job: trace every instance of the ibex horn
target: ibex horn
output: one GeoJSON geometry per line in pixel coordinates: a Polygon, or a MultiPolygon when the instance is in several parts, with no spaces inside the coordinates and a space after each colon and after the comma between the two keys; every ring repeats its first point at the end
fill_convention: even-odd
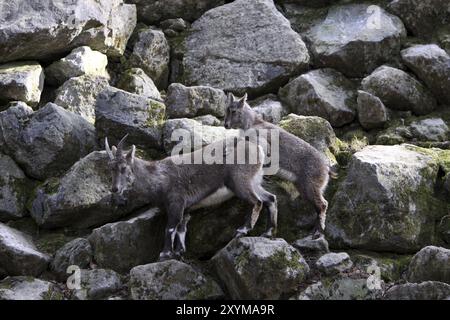
{"type": "Polygon", "coordinates": [[[120,141],[117,146],[118,153],[119,152],[121,153],[123,149],[123,145],[128,135],[128,132],[120,141]]]}
{"type": "Polygon", "coordinates": [[[108,155],[111,160],[114,160],[114,155],[112,153],[111,149],[110,149],[107,137],[105,137],[105,148],[108,155]]]}

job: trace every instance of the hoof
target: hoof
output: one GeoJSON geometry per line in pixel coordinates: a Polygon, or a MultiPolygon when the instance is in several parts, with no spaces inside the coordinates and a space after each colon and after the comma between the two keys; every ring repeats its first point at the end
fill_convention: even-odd
{"type": "Polygon", "coordinates": [[[159,257],[158,262],[161,262],[173,259],[175,259],[175,254],[171,252],[161,252],[159,257]]]}
{"type": "Polygon", "coordinates": [[[241,232],[237,231],[234,236],[233,238],[235,239],[240,238],[246,236],[246,233],[241,232]]]}

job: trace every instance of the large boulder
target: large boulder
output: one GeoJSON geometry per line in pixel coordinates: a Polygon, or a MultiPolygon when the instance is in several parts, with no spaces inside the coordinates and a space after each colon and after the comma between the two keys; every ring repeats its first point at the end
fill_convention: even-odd
{"type": "Polygon", "coordinates": [[[26,215],[25,203],[27,202],[28,196],[28,190],[30,186],[30,182],[22,171],[10,157],[0,153],[0,221],[6,221],[20,218],[26,215]]]}
{"type": "Polygon", "coordinates": [[[0,275],[19,276],[19,275],[30,276],[36,276],[45,271],[50,260],[49,256],[39,251],[29,237],[25,234],[2,223],[0,223],[0,275]]]}
{"type": "Polygon", "coordinates": [[[74,299],[83,300],[95,300],[104,299],[116,293],[121,290],[123,286],[122,281],[120,275],[115,272],[111,270],[100,269],[88,270],[84,269],[80,271],[80,288],[75,290],[72,294],[74,299]]]}
{"type": "Polygon", "coordinates": [[[373,287],[368,285],[369,283],[368,278],[363,278],[339,277],[337,278],[326,278],[309,286],[295,298],[299,300],[377,300],[382,297],[383,291],[381,287],[375,286],[373,287]]]}
{"type": "Polygon", "coordinates": [[[170,153],[176,144],[180,149],[195,150],[212,143],[218,141],[236,136],[238,136],[239,131],[232,129],[228,130],[222,127],[203,125],[199,122],[195,120],[186,118],[179,119],[170,119],[165,122],[163,129],[163,142],[164,150],[168,153],[170,153]]]}
{"type": "Polygon", "coordinates": [[[165,218],[158,209],[153,208],[127,220],[107,224],[93,230],[88,239],[92,245],[95,261],[100,267],[112,269],[121,273],[129,271],[132,267],[156,261],[162,248],[164,236],[165,218]]]}
{"type": "Polygon", "coordinates": [[[436,101],[429,90],[424,85],[407,73],[401,70],[387,66],[381,66],[362,81],[362,89],[380,98],[386,107],[396,110],[403,111],[411,111],[417,115],[423,115],[432,112],[436,106],[436,101]]]}
{"type": "Polygon", "coordinates": [[[334,130],[328,121],[323,118],[315,116],[301,116],[294,114],[288,114],[279,124],[279,126],[294,135],[304,140],[320,151],[328,155],[337,148],[337,139],[334,130]]]}
{"type": "Polygon", "coordinates": [[[406,35],[405,27],[399,18],[388,13],[383,9],[375,5],[363,4],[347,4],[349,5],[335,6],[330,8],[326,17],[311,27],[306,34],[315,65],[321,67],[328,67],[336,69],[350,77],[361,77],[370,72],[382,63],[396,59],[401,47],[401,41],[406,35]]]}
{"type": "Polygon", "coordinates": [[[167,261],[137,266],[130,271],[130,290],[132,299],[137,300],[193,300],[216,299],[223,298],[223,292],[216,282],[186,263],[174,260],[167,261]]]}
{"type": "Polygon", "coordinates": [[[287,108],[279,101],[275,95],[269,94],[252,101],[249,103],[255,112],[262,116],[263,119],[274,124],[278,124],[284,116],[288,114],[287,108]]]}
{"type": "Polygon", "coordinates": [[[446,282],[444,283],[450,284],[450,250],[445,248],[433,246],[427,246],[419,251],[412,259],[408,269],[407,279],[411,282],[434,281],[446,282]]]}
{"type": "Polygon", "coordinates": [[[117,86],[118,88],[126,91],[132,93],[149,98],[157,100],[161,100],[161,95],[153,81],[141,68],[131,68],[122,73],[118,81],[117,86]]]}
{"type": "Polygon", "coordinates": [[[388,120],[388,113],[386,108],[382,101],[376,96],[364,91],[358,90],[357,104],[357,108],[358,120],[362,127],[366,129],[383,128],[385,124],[388,120]]]}
{"type": "Polygon", "coordinates": [[[450,22],[450,3],[446,0],[394,0],[388,6],[389,10],[400,17],[409,31],[415,36],[419,36],[428,39],[433,35],[437,28],[448,25],[450,22]]]}
{"type": "Polygon", "coordinates": [[[86,269],[92,261],[93,255],[92,248],[88,240],[83,238],[76,238],[63,246],[57,250],[51,263],[51,269],[62,280],[66,279],[69,275],[67,271],[69,266],[76,266],[82,269],[86,269]]]}
{"type": "Polygon", "coordinates": [[[167,19],[180,18],[190,21],[196,20],[198,18],[206,11],[217,6],[224,4],[225,0],[149,0],[128,0],[128,2],[136,4],[138,15],[138,20],[150,24],[157,24],[157,23],[167,19]]]}
{"type": "Polygon", "coordinates": [[[186,85],[205,85],[242,95],[246,92],[253,96],[272,91],[291,77],[308,68],[309,56],[307,48],[299,35],[291,29],[289,21],[277,10],[272,0],[238,0],[209,11],[193,23],[185,43],[186,51],[182,62],[184,71],[182,77],[186,85]]]}
{"type": "Polygon", "coordinates": [[[81,116],[91,123],[95,123],[95,107],[97,98],[101,91],[102,91],[109,85],[107,79],[103,77],[98,77],[87,75],[75,77],[68,80],[56,90],[56,96],[54,103],[68,110],[81,116]]]}
{"type": "Polygon", "coordinates": [[[447,299],[450,295],[450,285],[441,282],[433,281],[426,281],[418,284],[416,283],[408,283],[396,285],[390,288],[386,292],[382,299],[389,300],[442,300],[447,299]]]}
{"type": "Polygon", "coordinates": [[[397,145],[395,146],[369,146],[354,154],[348,169],[348,174],[346,178],[339,186],[331,202],[326,229],[330,243],[337,247],[347,247],[403,253],[413,252],[434,241],[435,233],[435,221],[446,213],[446,205],[434,197],[435,182],[439,174],[439,164],[435,157],[429,154],[423,149],[410,145],[397,145]]]}
{"type": "Polygon", "coordinates": [[[347,271],[353,266],[353,262],[351,261],[350,257],[346,252],[342,252],[338,253],[331,252],[323,255],[316,261],[315,265],[318,270],[325,275],[332,275],[347,271]]]}
{"type": "Polygon", "coordinates": [[[16,62],[12,63],[8,63],[0,66],[0,104],[4,104],[10,101],[22,101],[32,106],[36,106],[39,103],[44,84],[44,74],[43,69],[37,62],[16,62]]]}
{"type": "Polygon", "coordinates": [[[110,168],[108,164],[109,158],[104,151],[95,151],[75,163],[62,177],[49,179],[38,187],[35,191],[35,196],[31,208],[31,215],[39,225],[46,228],[65,227],[72,227],[81,228],[101,225],[118,219],[147,203],[145,199],[138,195],[134,196],[132,202],[128,202],[122,206],[116,206],[111,190],[112,181],[110,168]]]}
{"type": "Polygon", "coordinates": [[[18,276],[16,277],[9,277],[1,281],[0,282],[0,300],[63,300],[63,293],[58,289],[56,285],[48,281],[22,276],[18,276]]]}
{"type": "Polygon", "coordinates": [[[217,273],[233,299],[278,299],[296,290],[301,283],[308,277],[309,271],[309,267],[299,252],[282,239],[276,239],[270,240],[265,238],[253,237],[245,237],[234,240],[221,250],[212,258],[212,262],[217,273]]]}
{"type": "Polygon", "coordinates": [[[438,46],[434,44],[429,45],[418,45],[402,50],[401,55],[404,62],[430,89],[441,104],[450,104],[450,90],[447,89],[450,87],[450,55],[438,46]]]}
{"type": "Polygon", "coordinates": [[[121,140],[125,134],[129,134],[127,142],[145,148],[161,148],[162,128],[165,116],[165,105],[159,101],[127,92],[113,87],[108,87],[99,94],[97,101],[95,112],[96,119],[95,124],[97,131],[97,139],[103,140],[106,136],[112,144],[116,143],[121,140]]]}
{"type": "Polygon", "coordinates": [[[356,103],[356,89],[350,80],[346,79],[342,74],[332,69],[317,69],[304,74],[292,80],[285,86],[279,90],[279,98],[290,107],[291,112],[301,115],[312,116],[319,116],[329,121],[334,127],[339,127],[352,122],[355,117],[356,103]]]}
{"type": "Polygon", "coordinates": [[[130,45],[131,47],[131,53],[125,65],[130,68],[141,68],[155,83],[158,88],[163,89],[167,88],[169,73],[170,51],[169,44],[163,32],[159,30],[148,27],[138,29],[136,35],[130,45]]]}
{"type": "Polygon", "coordinates": [[[51,64],[45,70],[46,80],[50,85],[58,86],[62,84],[70,78],[87,75],[109,78],[106,68],[108,61],[107,56],[86,46],[83,46],[75,49],[67,56],[51,64]]]}
{"type": "Polygon", "coordinates": [[[134,5],[124,4],[122,0],[94,0],[63,2],[56,0],[47,1],[44,6],[41,2],[24,2],[20,0],[2,2],[0,9],[0,41],[2,45],[0,49],[0,62],[28,59],[49,59],[67,52],[77,47],[85,45],[111,56],[119,56],[123,54],[127,42],[136,24],[136,9],[134,5]]]}
{"type": "Polygon", "coordinates": [[[167,114],[169,118],[190,118],[196,116],[210,114],[218,117],[223,118],[225,114],[225,110],[227,106],[227,98],[225,94],[222,90],[204,86],[199,86],[187,87],[178,83],[174,83],[169,86],[165,102],[167,110],[167,114]]]}
{"type": "Polygon", "coordinates": [[[19,104],[0,113],[0,128],[3,133],[0,137],[0,147],[4,153],[9,155],[23,168],[27,175],[39,179],[60,175],[79,159],[93,150],[96,146],[94,126],[78,115],[68,111],[53,103],[49,103],[35,112],[26,105],[19,104]]]}

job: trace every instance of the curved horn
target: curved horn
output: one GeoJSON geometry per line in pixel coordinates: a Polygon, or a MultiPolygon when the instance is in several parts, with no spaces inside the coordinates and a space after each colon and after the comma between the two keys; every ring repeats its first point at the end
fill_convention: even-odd
{"type": "Polygon", "coordinates": [[[117,148],[118,152],[122,152],[123,148],[123,145],[125,141],[128,136],[128,132],[120,141],[117,146],[117,148]]]}
{"type": "Polygon", "coordinates": [[[111,160],[114,160],[114,157],[110,148],[109,145],[107,137],[105,137],[105,149],[108,155],[111,160]]]}

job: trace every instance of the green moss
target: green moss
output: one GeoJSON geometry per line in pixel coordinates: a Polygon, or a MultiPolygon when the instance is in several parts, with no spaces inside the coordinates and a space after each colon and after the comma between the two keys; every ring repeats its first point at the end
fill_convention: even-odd
{"type": "Polygon", "coordinates": [[[163,125],[166,119],[165,118],[165,108],[164,104],[161,103],[151,99],[149,100],[148,109],[148,116],[145,125],[152,128],[155,127],[159,127],[163,125]]]}

